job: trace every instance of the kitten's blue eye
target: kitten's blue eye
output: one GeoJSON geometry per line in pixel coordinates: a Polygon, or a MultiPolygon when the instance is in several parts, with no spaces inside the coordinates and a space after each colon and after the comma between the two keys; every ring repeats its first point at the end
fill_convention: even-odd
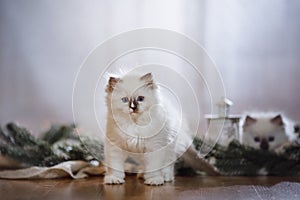
{"type": "Polygon", "coordinates": [[[128,97],[124,97],[122,98],[121,99],[123,103],[128,103],[129,101],[128,97]]]}
{"type": "Polygon", "coordinates": [[[140,102],[144,101],[144,96],[138,96],[137,99],[138,102],[140,102]]]}
{"type": "Polygon", "coordinates": [[[256,142],[260,142],[260,138],[258,137],[254,137],[254,141],[256,142]]]}
{"type": "Polygon", "coordinates": [[[274,136],[269,136],[268,139],[269,142],[275,141],[273,140],[275,139],[274,136]]]}

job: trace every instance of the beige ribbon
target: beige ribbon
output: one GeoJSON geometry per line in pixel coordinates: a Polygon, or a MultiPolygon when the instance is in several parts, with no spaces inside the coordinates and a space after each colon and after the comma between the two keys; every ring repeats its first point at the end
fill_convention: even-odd
{"type": "Polygon", "coordinates": [[[94,166],[87,162],[83,161],[67,161],[51,167],[31,167],[23,169],[11,170],[6,170],[0,171],[0,178],[3,179],[51,179],[69,177],[76,179],[85,178],[90,176],[103,175],[105,171],[105,170],[104,166],[94,166]]]}

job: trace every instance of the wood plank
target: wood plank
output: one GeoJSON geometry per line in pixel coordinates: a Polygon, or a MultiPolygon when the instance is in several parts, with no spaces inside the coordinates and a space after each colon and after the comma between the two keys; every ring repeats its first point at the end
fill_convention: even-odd
{"type": "Polygon", "coordinates": [[[124,185],[103,185],[103,177],[96,177],[78,180],[67,179],[45,180],[0,180],[0,199],[10,200],[17,199],[27,200],[43,199],[41,200],[56,199],[70,199],[74,200],[87,199],[91,200],[106,199],[150,199],[203,199],[207,200],[246,199],[252,200],[271,199],[300,199],[300,177],[210,177],[201,176],[193,177],[176,177],[175,181],[171,183],[167,183],[163,186],[147,186],[143,184],[143,180],[138,179],[133,176],[128,176],[124,185]]]}

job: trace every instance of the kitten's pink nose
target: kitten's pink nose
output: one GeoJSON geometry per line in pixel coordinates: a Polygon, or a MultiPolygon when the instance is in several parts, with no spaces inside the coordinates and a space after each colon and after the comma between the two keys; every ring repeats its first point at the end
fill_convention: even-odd
{"type": "Polygon", "coordinates": [[[130,101],[129,107],[129,111],[132,112],[136,112],[137,110],[137,104],[135,100],[131,100],[133,101],[130,101]]]}
{"type": "Polygon", "coordinates": [[[130,108],[135,109],[136,107],[136,106],[133,101],[130,103],[130,108]]]}

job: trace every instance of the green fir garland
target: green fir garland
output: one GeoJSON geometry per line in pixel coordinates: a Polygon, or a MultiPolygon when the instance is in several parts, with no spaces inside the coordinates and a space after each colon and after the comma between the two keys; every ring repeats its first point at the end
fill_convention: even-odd
{"type": "MultiPolygon", "coordinates": [[[[300,175],[300,145],[296,143],[287,147],[285,147],[281,153],[275,153],[275,152],[258,149],[242,145],[238,141],[234,140],[226,147],[216,144],[213,149],[206,157],[207,161],[214,160],[213,164],[219,171],[221,175],[231,175],[246,176],[265,175],[285,176],[296,175],[300,175]]],[[[205,145],[200,139],[195,139],[194,142],[196,149],[200,149],[201,145],[205,145]]]]}
{"type": "MultiPolygon", "coordinates": [[[[80,138],[75,133],[75,125],[61,126],[53,126],[39,138],[33,137],[31,133],[24,128],[18,126],[14,123],[8,123],[5,129],[0,127],[0,153],[27,166],[52,166],[65,161],[76,160],[91,161],[97,158],[100,162],[104,159],[103,152],[103,143],[90,138],[80,138]],[[67,141],[72,141],[71,143],[67,141]]],[[[226,147],[217,144],[213,146],[212,150],[205,158],[210,163],[215,166],[221,175],[244,175],[248,176],[263,175],[274,175],[283,176],[300,175],[300,146],[297,142],[287,147],[280,153],[262,150],[244,146],[237,141],[233,141],[226,147]]],[[[180,174],[192,174],[193,170],[185,166],[178,162],[176,168],[180,174]]],[[[198,150],[208,145],[199,139],[194,139],[195,148],[198,150]]]]}
{"type": "MultiPolygon", "coordinates": [[[[65,161],[74,160],[80,160],[89,161],[92,159],[89,152],[74,131],[75,125],[61,126],[52,126],[49,131],[48,131],[42,135],[41,139],[33,137],[31,133],[27,130],[18,126],[14,123],[10,123],[6,125],[6,132],[0,126],[0,152],[1,154],[21,163],[27,166],[45,166],[50,167],[65,161]],[[78,141],[70,144],[66,142],[68,140],[78,141]]],[[[101,149],[102,145],[96,141],[89,140],[87,138],[81,138],[88,141],[83,143],[90,144],[92,148],[101,153],[101,149]]],[[[98,157],[103,157],[103,154],[98,157]]]]}

